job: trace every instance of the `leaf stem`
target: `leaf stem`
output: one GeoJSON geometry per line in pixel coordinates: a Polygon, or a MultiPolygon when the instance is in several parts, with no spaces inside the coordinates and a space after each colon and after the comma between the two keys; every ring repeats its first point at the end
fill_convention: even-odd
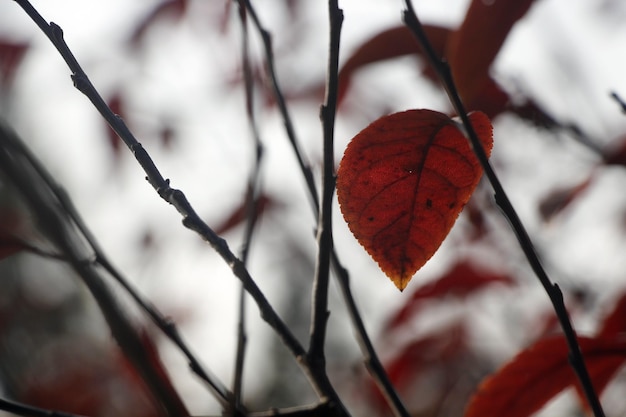
{"type": "Polygon", "coordinates": [[[415,12],[410,0],[405,0],[406,8],[403,14],[404,22],[414,35],[426,53],[431,65],[440,78],[454,108],[461,119],[472,147],[495,193],[495,201],[509,222],[530,265],[546,292],[551,301],[565,335],[570,353],[570,363],[580,382],[595,417],[604,417],[604,412],[594,389],[578,343],[576,333],[572,325],[566,308],[564,304],[562,292],[557,284],[553,284],[544,269],[527,232],[490,164],[477,136],[470,122],[465,108],[456,88],[449,66],[434,51],[415,12]]]}

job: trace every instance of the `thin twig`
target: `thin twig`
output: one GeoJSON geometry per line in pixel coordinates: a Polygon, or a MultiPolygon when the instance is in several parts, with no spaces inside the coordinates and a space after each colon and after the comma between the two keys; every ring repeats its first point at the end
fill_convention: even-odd
{"type": "Polygon", "coordinates": [[[275,331],[288,349],[294,356],[313,386],[321,397],[326,397],[323,387],[325,383],[317,381],[306,360],[306,352],[297,339],[276,312],[254,280],[243,263],[229,248],[225,240],[219,237],[198,215],[191,205],[182,191],[171,187],[169,183],[162,175],[147,152],[133,135],[119,116],[114,114],[106,104],[76,60],[63,39],[63,33],[60,27],[52,22],[48,24],[27,0],[15,0],[38,25],[59,51],[73,73],[72,78],[77,89],[86,95],[109,124],[133,153],[136,159],[146,174],[146,178],[162,199],[174,206],[183,218],[182,222],[184,226],[200,235],[218,253],[231,269],[236,277],[242,282],[246,290],[256,302],[262,317],[275,331]]]}
{"type": "Polygon", "coordinates": [[[217,400],[224,406],[229,403],[232,394],[221,381],[200,363],[182,337],[175,323],[170,319],[166,317],[151,303],[143,298],[136,289],[132,287],[127,279],[114,267],[110,263],[103,253],[99,248],[92,246],[96,254],[96,262],[100,264],[127,292],[136,303],[143,309],[157,327],[175,344],[188,360],[188,364],[191,371],[207,384],[214,394],[217,400]]]}
{"type": "MultiPolygon", "coordinates": [[[[333,248],[332,223],[332,202],[335,184],[334,175],[334,126],[336,110],[340,37],[343,18],[343,12],[339,8],[336,0],[329,0],[330,42],[326,94],[325,104],[321,108],[320,115],[323,127],[323,159],[322,182],[322,204],[318,219],[317,234],[318,252],[312,296],[312,307],[310,337],[308,355],[309,361],[324,380],[328,379],[326,369],[326,362],[324,350],[328,317],[328,293],[330,270],[330,261],[333,248]]],[[[334,394],[335,398],[330,398],[337,406],[341,405],[341,401],[332,388],[329,381],[328,392],[334,394]]]]}
{"type": "MultiPolygon", "coordinates": [[[[364,357],[365,364],[372,377],[376,382],[382,393],[396,416],[406,417],[410,416],[389,379],[379,359],[368,334],[350,288],[350,278],[347,269],[343,267],[336,252],[333,247],[331,255],[332,266],[354,328],[357,341],[364,357]]],[[[300,166],[300,170],[304,177],[313,206],[314,215],[319,218],[319,198],[310,165],[306,163],[293,128],[290,115],[276,75],[270,34],[263,26],[249,0],[243,0],[263,41],[266,63],[273,89],[286,130],[288,139],[293,149],[300,166]]]]}
{"type": "Polygon", "coordinates": [[[8,412],[18,416],[29,417],[83,417],[76,414],[72,414],[59,411],[46,410],[21,403],[0,398],[0,410],[8,412]]]}
{"type": "MultiPolygon", "coordinates": [[[[316,403],[316,404],[277,409],[275,408],[264,411],[254,412],[249,413],[247,417],[344,417],[345,415],[342,409],[337,407],[332,403],[327,401],[316,403]]],[[[223,417],[221,416],[199,416],[202,417],[223,417]]]]}
{"type": "Polygon", "coordinates": [[[625,113],[626,115],[626,103],[617,92],[613,91],[610,95],[616,101],[620,107],[622,111],[622,113],[625,113]]]}
{"type": "Polygon", "coordinates": [[[339,285],[357,336],[357,340],[362,353],[364,357],[364,363],[370,375],[374,380],[386,401],[392,410],[395,416],[402,417],[411,417],[409,413],[390,380],[381,362],[369,337],[350,288],[350,278],[348,272],[339,262],[336,256],[332,258],[333,265],[333,269],[336,273],[337,281],[339,285]]]}
{"type": "Polygon", "coordinates": [[[495,200],[509,222],[530,265],[549,297],[551,301],[564,333],[569,349],[569,361],[581,384],[590,406],[596,417],[604,417],[604,412],[591,382],[577,339],[576,333],[572,325],[558,284],[552,283],[541,263],[527,232],[490,164],[487,156],[470,122],[453,80],[449,66],[435,53],[409,0],[405,0],[406,8],[403,15],[404,22],[414,35],[427,55],[431,65],[440,78],[443,85],[455,110],[461,119],[472,147],[495,193],[495,200]]]}
{"type": "Polygon", "coordinates": [[[310,164],[306,159],[300,148],[299,142],[296,137],[295,129],[283,94],[279,84],[275,66],[271,34],[263,27],[255,10],[249,0],[238,0],[244,4],[251,18],[261,37],[263,44],[266,60],[266,65],[274,95],[285,126],[288,139],[295,151],[295,155],[309,191],[309,195],[318,216],[319,207],[319,199],[316,188],[313,172],[310,164]]]}
{"type": "MultiPolygon", "coordinates": [[[[246,113],[255,151],[253,165],[249,175],[246,196],[246,203],[247,211],[244,240],[241,256],[242,261],[246,265],[249,258],[253,235],[258,217],[261,162],[263,154],[263,147],[254,109],[254,80],[252,74],[249,51],[249,38],[246,8],[238,1],[238,8],[241,26],[242,44],[242,61],[246,107],[246,113]]],[[[237,344],[233,386],[234,402],[235,408],[242,407],[243,376],[245,356],[245,350],[247,342],[246,327],[246,293],[242,284],[239,296],[239,304],[237,334],[237,344]]]]}
{"type": "Polygon", "coordinates": [[[65,262],[67,259],[61,254],[57,253],[49,252],[36,246],[31,244],[25,240],[21,239],[17,237],[11,237],[11,243],[16,245],[22,250],[41,257],[65,262]]]}
{"type": "Polygon", "coordinates": [[[202,237],[223,259],[257,304],[261,317],[276,333],[294,357],[320,398],[336,398],[336,394],[328,389],[333,387],[326,378],[320,379],[318,373],[314,372],[307,360],[306,351],[269,302],[250,274],[243,262],[230,249],[226,241],[220,237],[200,218],[182,191],[171,187],[169,181],[164,178],[148,153],[130,131],[120,116],[114,114],[104,101],[80,66],[64,40],[62,29],[54,23],[48,24],[27,0],[15,0],[33,20],[56,47],[72,72],[73,85],[87,97],[135,156],[135,158],[146,174],[146,179],[162,199],[172,205],[183,216],[182,224],[202,237]]]}
{"type": "Polygon", "coordinates": [[[279,409],[274,409],[266,411],[250,413],[249,417],[340,417],[345,416],[343,410],[331,402],[325,401],[317,404],[302,406],[279,409]]]}
{"type": "MultiPolygon", "coordinates": [[[[227,404],[231,395],[227,389],[218,379],[202,366],[185,342],[173,322],[167,318],[151,303],[142,297],[138,292],[110,261],[94,236],[86,225],[67,193],[59,186],[36,158],[28,152],[23,155],[28,159],[29,164],[34,168],[41,179],[56,198],[67,215],[74,223],[95,255],[94,261],[99,264],[122,286],[136,303],[144,310],[153,322],[182,352],[186,356],[191,370],[212,389],[217,398],[223,405],[227,404]]],[[[41,253],[32,251],[37,254],[67,261],[69,260],[61,255],[41,253]]]]}
{"type": "Polygon", "coordinates": [[[328,316],[328,291],[330,271],[330,260],[333,247],[332,222],[332,201],[335,187],[334,168],[334,129],[336,110],[338,78],[338,68],[341,28],[343,20],[343,12],[339,8],[336,0],[329,0],[330,41],[325,104],[321,106],[320,114],[323,130],[322,202],[317,229],[318,254],[313,288],[312,313],[309,349],[308,354],[311,362],[318,364],[321,368],[325,368],[325,357],[324,350],[328,316]]]}

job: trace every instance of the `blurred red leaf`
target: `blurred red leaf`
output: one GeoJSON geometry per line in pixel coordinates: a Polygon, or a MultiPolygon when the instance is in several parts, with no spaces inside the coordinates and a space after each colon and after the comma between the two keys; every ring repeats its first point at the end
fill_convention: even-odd
{"type": "Polygon", "coordinates": [[[23,234],[24,219],[22,215],[16,211],[8,208],[0,208],[0,260],[10,256],[23,250],[27,250],[31,247],[25,243],[23,239],[19,237],[22,232],[23,234]]]}
{"type": "Polygon", "coordinates": [[[9,85],[17,69],[30,45],[27,43],[16,42],[0,39],[0,82],[4,85],[9,85]]]}
{"type": "Polygon", "coordinates": [[[28,246],[24,244],[21,240],[13,237],[0,235],[0,260],[8,257],[23,250],[28,249],[28,246]]]}
{"type": "Polygon", "coordinates": [[[43,347],[33,359],[25,374],[25,381],[18,395],[19,401],[48,410],[57,410],[85,416],[105,416],[126,415],[136,417],[158,417],[164,415],[151,399],[143,385],[135,381],[114,359],[109,348],[90,340],[77,338],[78,339],[62,339],[43,347]]]}
{"type": "MultiPolygon", "coordinates": [[[[214,229],[215,233],[220,235],[225,233],[236,227],[245,221],[250,214],[249,212],[250,208],[248,201],[244,199],[241,204],[232,211],[225,220],[218,224],[214,229]]],[[[257,199],[254,214],[258,218],[269,211],[277,208],[281,205],[273,198],[262,193],[257,199]]]]}
{"type": "Polygon", "coordinates": [[[508,110],[510,99],[509,95],[490,77],[487,78],[483,84],[479,94],[477,94],[465,101],[466,108],[469,110],[479,110],[485,113],[488,117],[493,118],[502,113],[508,110]]]}
{"type": "MultiPolygon", "coordinates": [[[[569,350],[562,335],[541,340],[523,351],[482,383],[470,402],[464,417],[481,417],[487,415],[514,417],[527,417],[539,410],[550,400],[566,388],[577,383],[577,379],[569,363],[569,350]]],[[[579,342],[591,379],[598,390],[598,384],[609,380],[626,358],[626,340],[622,337],[579,337],[579,342]]]]}
{"type": "MultiPolygon", "coordinates": [[[[337,194],[342,213],[350,229],[356,238],[400,290],[404,289],[416,271],[430,259],[444,240],[480,180],[482,170],[467,140],[454,121],[444,114],[429,110],[409,110],[380,118],[356,135],[347,147],[337,173],[337,194]]],[[[475,112],[469,116],[487,154],[492,150],[492,128],[489,120],[483,113],[475,112]]]]}
{"type": "Polygon", "coordinates": [[[611,312],[605,317],[597,336],[609,336],[616,335],[620,333],[626,333],[626,293],[624,293],[617,301],[611,312]]]}
{"type": "Polygon", "coordinates": [[[479,95],[489,81],[489,69],[514,24],[526,13],[532,4],[534,0],[496,0],[487,2],[483,0],[473,0],[460,27],[450,34],[446,49],[446,54],[456,85],[463,100],[471,102],[479,95]]]}
{"type": "MultiPolygon", "coordinates": [[[[529,327],[523,333],[527,335],[527,340],[534,341],[547,337],[551,337],[557,334],[562,334],[562,329],[561,324],[554,310],[553,306],[549,305],[541,306],[541,312],[528,322],[529,327]]],[[[587,309],[586,305],[588,305],[590,294],[585,288],[579,287],[566,288],[568,289],[563,288],[564,301],[569,315],[573,318],[580,314],[584,314],[587,309]]]]}
{"type": "MultiPolygon", "coordinates": [[[[107,125],[106,127],[108,136],[108,144],[114,156],[114,160],[118,161],[123,147],[123,142],[117,134],[111,127],[107,125]]],[[[113,113],[120,116],[123,119],[125,119],[125,114],[123,102],[121,94],[118,90],[108,100],[107,104],[113,113]]]]}
{"type": "Polygon", "coordinates": [[[489,75],[478,92],[478,93],[467,99],[464,104],[468,110],[478,110],[484,112],[491,120],[503,112],[510,112],[525,120],[528,120],[536,126],[546,129],[561,128],[567,128],[567,126],[562,126],[550,115],[542,108],[532,100],[527,100],[520,104],[514,103],[509,94],[489,75]]]}
{"type": "MultiPolygon", "coordinates": [[[[144,356],[149,362],[154,373],[159,380],[159,384],[167,391],[168,402],[176,407],[178,416],[188,416],[190,415],[172,383],[168,373],[164,365],[161,360],[157,347],[149,334],[146,330],[141,330],[140,335],[144,356]]],[[[120,369],[126,379],[134,384],[138,391],[144,391],[146,395],[149,395],[143,381],[136,371],[135,366],[131,364],[125,355],[118,355],[120,369]]]]}
{"type": "Polygon", "coordinates": [[[626,166],[626,134],[614,140],[614,143],[611,148],[607,149],[604,153],[603,157],[605,164],[610,165],[619,165],[626,166]]]}
{"type": "Polygon", "coordinates": [[[471,240],[477,240],[487,235],[488,231],[487,225],[486,221],[485,210],[476,203],[476,199],[471,198],[468,202],[464,210],[464,212],[471,226],[471,230],[468,234],[468,238],[471,240]]]}
{"type": "MultiPolygon", "coordinates": [[[[404,26],[398,26],[383,31],[375,35],[364,42],[353,52],[342,67],[339,73],[339,81],[338,102],[341,103],[349,87],[352,76],[358,70],[367,65],[377,62],[412,54],[419,54],[421,50],[419,45],[409,30],[404,26]]],[[[424,30],[437,53],[442,56],[449,33],[449,29],[432,25],[424,25],[424,30]]],[[[427,73],[433,81],[437,77],[427,68],[427,73]]]]}
{"type": "Polygon", "coordinates": [[[186,0],[166,0],[158,5],[139,22],[129,40],[129,44],[132,46],[136,46],[143,38],[149,29],[153,25],[162,19],[170,17],[176,19],[181,18],[186,10],[188,1],[186,0]]]}
{"type": "MultiPolygon", "coordinates": [[[[504,112],[512,112],[540,127],[550,129],[561,126],[540,106],[531,100],[521,104],[515,104],[508,93],[489,75],[489,68],[515,23],[526,14],[534,0],[523,0],[519,1],[503,0],[492,1],[474,0],[468,10],[465,20],[457,30],[425,24],[424,30],[438,56],[445,57],[450,63],[457,86],[463,98],[466,109],[482,111],[491,119],[504,112]]],[[[364,41],[349,57],[340,70],[338,100],[340,105],[350,86],[354,73],[370,64],[412,54],[419,56],[422,50],[406,27],[399,26],[387,29],[364,41]]],[[[319,84],[301,93],[287,94],[290,99],[321,97],[324,91],[324,84],[319,84]]],[[[434,82],[439,78],[428,64],[423,69],[425,76],[434,82]]]]}
{"type": "Polygon", "coordinates": [[[433,282],[417,289],[398,312],[394,314],[384,327],[384,332],[389,332],[394,330],[401,326],[413,317],[422,308],[424,301],[435,299],[440,299],[447,296],[452,296],[460,298],[464,298],[480,290],[485,289],[494,284],[514,285],[516,281],[507,275],[498,274],[479,269],[470,260],[462,260],[433,282]]]}
{"type": "MultiPolygon", "coordinates": [[[[409,387],[412,381],[417,381],[430,366],[438,366],[450,362],[461,355],[466,351],[467,331],[463,322],[456,322],[438,331],[425,335],[410,342],[401,350],[385,365],[385,369],[391,383],[400,391],[409,387]]],[[[372,382],[369,390],[374,394],[369,398],[373,405],[381,409],[385,408],[386,401],[376,385],[372,382]]]]}
{"type": "Polygon", "coordinates": [[[553,219],[553,217],[561,213],[565,209],[588,188],[592,181],[592,174],[587,179],[576,185],[554,190],[546,196],[542,198],[539,204],[539,212],[543,221],[548,222],[553,219]]]}
{"type": "Polygon", "coordinates": [[[87,367],[81,367],[69,366],[61,372],[57,373],[54,381],[49,381],[45,384],[34,384],[28,387],[21,395],[21,400],[31,405],[50,410],[57,410],[82,415],[95,415],[105,408],[103,393],[97,388],[108,376],[108,370],[91,365],[87,367]]]}
{"type": "Polygon", "coordinates": [[[160,144],[166,149],[171,149],[177,137],[176,133],[176,129],[174,125],[170,123],[165,123],[161,128],[159,132],[159,136],[160,144]]]}

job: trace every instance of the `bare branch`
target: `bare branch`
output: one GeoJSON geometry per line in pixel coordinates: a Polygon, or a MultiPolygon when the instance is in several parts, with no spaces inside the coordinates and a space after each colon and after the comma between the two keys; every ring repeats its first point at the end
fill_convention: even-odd
{"type": "MultiPolygon", "coordinates": [[[[332,248],[331,257],[331,262],[351,320],[355,330],[356,338],[363,355],[368,370],[378,385],[395,414],[399,416],[408,417],[409,414],[388,378],[370,339],[351,291],[349,275],[347,269],[343,267],[334,248],[332,248]]],[[[275,94],[283,120],[288,138],[299,162],[301,172],[305,179],[310,197],[314,204],[313,211],[317,218],[320,212],[318,193],[310,166],[306,163],[295,134],[287,107],[277,79],[276,74],[270,34],[263,26],[249,0],[242,0],[245,5],[263,41],[266,58],[266,63],[275,94]]]]}
{"type": "Polygon", "coordinates": [[[322,183],[322,204],[319,216],[317,230],[318,254],[313,292],[311,331],[308,355],[311,362],[325,370],[325,358],[324,349],[328,315],[328,290],[330,270],[330,260],[333,247],[332,224],[332,201],[335,187],[334,170],[334,128],[336,109],[338,81],[338,69],[341,27],[343,20],[343,12],[339,9],[337,1],[330,0],[329,5],[330,39],[326,93],[325,102],[320,111],[323,128],[323,160],[322,183]]]}
{"type": "Polygon", "coordinates": [[[88,78],[69,49],[63,38],[63,32],[59,26],[53,23],[48,24],[27,0],[15,0],[50,39],[65,60],[72,73],[72,77],[75,87],[89,98],[96,108],[133,153],[136,159],[146,174],[146,178],[161,198],[176,208],[183,218],[182,222],[184,226],[200,235],[220,255],[256,302],[262,318],[272,327],[296,359],[298,363],[304,371],[312,385],[321,396],[325,397],[327,381],[319,381],[311,370],[306,358],[305,350],[282,320],[278,315],[249,273],[245,265],[230,249],[225,240],[219,237],[197,214],[182,191],[171,187],[169,183],[162,175],[147,152],[133,135],[119,116],[114,114],[101,97],[88,78]]]}

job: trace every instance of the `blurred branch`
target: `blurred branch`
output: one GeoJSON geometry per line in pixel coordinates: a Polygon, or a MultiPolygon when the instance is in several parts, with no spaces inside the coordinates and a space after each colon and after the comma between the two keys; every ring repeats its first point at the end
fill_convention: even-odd
{"type": "Polygon", "coordinates": [[[429,41],[415,12],[410,0],[405,0],[406,9],[402,15],[405,23],[413,33],[422,48],[426,53],[431,65],[440,78],[443,85],[455,110],[461,119],[472,147],[495,193],[495,200],[510,224],[530,265],[550,298],[566,338],[570,354],[569,358],[571,366],[577,375],[595,417],[604,417],[604,412],[594,389],[578,343],[576,333],[572,325],[558,284],[553,284],[544,269],[527,232],[489,162],[488,158],[470,122],[453,80],[449,66],[437,56],[429,41]]]}
{"type": "MultiPolygon", "coordinates": [[[[335,402],[343,408],[341,401],[329,379],[326,372],[323,348],[325,341],[325,333],[328,314],[327,309],[329,262],[329,252],[332,248],[332,234],[330,228],[330,221],[332,197],[334,186],[333,156],[332,151],[333,126],[331,124],[328,136],[325,131],[325,166],[327,155],[326,146],[330,145],[331,161],[327,168],[331,169],[326,197],[328,208],[327,213],[321,217],[319,200],[312,170],[299,146],[292,120],[276,74],[271,35],[262,25],[259,18],[249,0],[239,0],[245,7],[261,36],[266,57],[266,64],[274,92],[287,134],[306,182],[316,215],[320,216],[320,221],[327,222],[326,232],[322,223],[317,226],[323,230],[318,230],[318,248],[320,252],[316,269],[316,275],[314,295],[315,300],[312,319],[311,340],[310,350],[307,354],[307,360],[321,385],[321,390],[317,393],[335,402]]],[[[335,19],[331,24],[331,31],[336,39],[336,57],[331,57],[330,67],[333,60],[338,60],[333,64],[338,66],[339,38],[342,18],[336,20],[341,13],[335,5],[336,12],[331,12],[331,19],[335,19]]],[[[326,119],[334,124],[334,108],[332,119],[326,119]]],[[[336,101],[336,85],[335,88],[335,98],[331,101],[336,101]]]]}
{"type": "MultiPolygon", "coordinates": [[[[180,334],[174,322],[166,317],[152,304],[143,298],[122,274],[113,266],[95,238],[82,219],[68,195],[52,178],[49,174],[33,156],[29,155],[30,162],[46,185],[56,198],[66,214],[74,223],[92,250],[95,256],[95,262],[101,265],[128,293],[135,302],[143,309],[153,322],[181,351],[187,359],[190,369],[213,390],[221,404],[226,405],[232,395],[227,389],[217,378],[204,368],[192,352],[180,334]]],[[[41,254],[49,257],[60,258],[65,261],[69,261],[61,255],[55,255],[41,254]]]]}
{"type": "MultiPolygon", "coordinates": [[[[265,411],[248,413],[248,417],[340,417],[345,415],[342,409],[335,406],[329,402],[321,402],[317,404],[279,409],[272,409],[265,411]]],[[[201,417],[222,417],[220,416],[198,416],[201,417]]]]}
{"type": "Polygon", "coordinates": [[[320,402],[322,403],[312,405],[279,409],[273,409],[268,411],[260,412],[250,413],[249,417],[340,417],[345,415],[343,410],[330,402],[320,402]]]}
{"type": "Polygon", "coordinates": [[[105,268],[114,279],[120,283],[138,305],[143,309],[153,322],[181,351],[187,359],[191,371],[195,374],[211,388],[217,400],[223,405],[227,404],[232,395],[219,379],[208,370],[206,370],[192,352],[180,334],[176,325],[172,320],[166,317],[152,304],[148,301],[143,299],[139,293],[131,286],[127,279],[123,277],[119,271],[113,267],[97,246],[92,246],[96,252],[96,261],[105,268]]]}
{"type": "Polygon", "coordinates": [[[292,119],[286,104],[286,102],[278,81],[275,65],[271,34],[263,27],[255,10],[249,0],[237,0],[239,4],[243,4],[259,33],[263,43],[266,60],[266,64],[275,98],[284,123],[288,139],[295,152],[296,157],[302,173],[305,179],[311,200],[316,211],[316,216],[319,209],[319,198],[317,192],[313,173],[310,164],[305,158],[304,154],[301,150],[296,135],[292,119]]]}
{"type": "Polygon", "coordinates": [[[92,254],[86,249],[85,240],[68,214],[54,189],[49,186],[50,177],[15,134],[0,123],[0,171],[3,175],[3,182],[10,184],[19,192],[37,220],[39,229],[56,247],[64,256],[69,264],[82,280],[94,297],[115,339],[123,352],[139,373],[152,394],[157,404],[170,416],[180,415],[184,407],[179,397],[159,375],[145,356],[142,342],[132,323],[105,282],[92,259],[92,254]]]}
{"type": "Polygon", "coordinates": [[[66,258],[62,254],[49,252],[29,243],[25,240],[15,237],[11,241],[18,245],[21,249],[31,253],[38,256],[49,259],[53,259],[59,261],[66,261],[66,258]]]}
{"type": "Polygon", "coordinates": [[[626,103],[617,92],[613,91],[610,95],[618,104],[621,108],[622,112],[626,114],[626,103]]]}
{"type": "Polygon", "coordinates": [[[63,58],[72,72],[73,85],[87,97],[135,156],[135,158],[146,174],[146,178],[161,198],[176,208],[183,218],[183,225],[201,236],[220,255],[256,302],[262,318],[272,327],[295,358],[316,391],[323,398],[328,395],[327,381],[319,381],[307,361],[305,350],[271,305],[252,277],[244,264],[230,249],[226,241],[217,235],[197,214],[182,191],[171,187],[169,183],[162,175],[147,152],[134,136],[120,117],[112,112],[94,87],[65,42],[62,29],[54,23],[48,24],[27,0],[15,0],[51,41],[63,58]]]}
{"type": "MultiPolygon", "coordinates": [[[[347,269],[343,267],[334,248],[332,248],[331,257],[331,262],[351,320],[355,330],[357,341],[362,352],[367,369],[377,384],[390,406],[394,411],[394,415],[408,417],[409,414],[392,385],[381,363],[370,339],[351,291],[349,275],[347,269]]],[[[263,41],[266,63],[273,89],[286,130],[287,135],[299,163],[301,172],[304,176],[313,205],[314,214],[318,217],[320,211],[318,194],[310,166],[305,160],[297,140],[289,112],[277,78],[276,73],[270,33],[264,28],[249,0],[238,0],[244,3],[263,41]]]]}
{"type": "Polygon", "coordinates": [[[4,411],[9,412],[15,415],[27,417],[83,417],[78,415],[58,411],[46,410],[21,403],[0,398],[0,410],[4,411]]]}
{"type": "Polygon", "coordinates": [[[190,369],[213,390],[222,405],[226,405],[231,395],[224,385],[213,375],[209,371],[204,369],[200,362],[191,351],[177,329],[176,324],[166,317],[152,304],[143,298],[124,276],[114,267],[91,232],[87,227],[66,192],[58,186],[41,165],[33,157],[31,162],[35,166],[43,180],[58,200],[66,214],[73,221],[80,232],[93,251],[95,258],[95,262],[101,265],[128,293],[135,302],[143,309],[153,322],[181,351],[187,359],[190,369]]]}
{"type": "MultiPolygon", "coordinates": [[[[242,261],[246,264],[249,257],[253,234],[258,216],[259,202],[260,174],[263,151],[263,147],[256,119],[254,108],[254,82],[249,53],[249,38],[246,8],[238,2],[238,8],[241,27],[242,45],[241,49],[246,107],[246,114],[253,141],[254,155],[253,166],[249,174],[246,196],[247,213],[246,217],[244,241],[241,255],[242,261]]],[[[236,408],[242,406],[242,391],[245,350],[247,342],[246,329],[246,292],[242,284],[239,299],[239,317],[237,329],[238,334],[233,387],[233,400],[236,408]]]]}

